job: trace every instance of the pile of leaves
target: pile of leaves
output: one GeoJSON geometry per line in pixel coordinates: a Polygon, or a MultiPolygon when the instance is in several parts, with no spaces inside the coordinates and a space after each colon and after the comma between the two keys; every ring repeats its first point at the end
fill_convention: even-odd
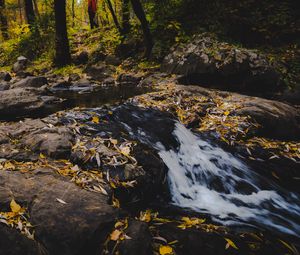
{"type": "Polygon", "coordinates": [[[22,207],[13,199],[12,199],[10,203],[10,211],[6,212],[0,212],[0,223],[4,224],[12,228],[15,228],[28,238],[32,240],[34,240],[34,231],[33,227],[29,221],[29,216],[28,212],[26,208],[22,207]]]}

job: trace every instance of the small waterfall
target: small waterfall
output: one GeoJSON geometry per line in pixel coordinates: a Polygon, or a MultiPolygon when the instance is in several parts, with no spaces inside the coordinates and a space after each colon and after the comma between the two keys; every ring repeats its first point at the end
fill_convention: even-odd
{"type": "Polygon", "coordinates": [[[299,225],[300,213],[299,198],[294,194],[287,194],[283,197],[275,191],[276,185],[268,183],[231,154],[218,147],[212,145],[207,142],[202,140],[179,123],[176,123],[173,134],[180,144],[177,149],[165,150],[160,143],[155,146],[160,149],[159,154],[169,169],[168,177],[173,203],[181,207],[192,209],[199,212],[210,214],[215,221],[220,222],[225,225],[245,223],[264,227],[268,229],[276,229],[281,232],[293,235],[300,235],[300,223],[299,225]]]}
{"type": "Polygon", "coordinates": [[[123,106],[115,110],[114,115],[117,121],[125,127],[132,137],[156,149],[168,168],[168,180],[173,203],[179,207],[191,209],[198,212],[211,215],[213,220],[224,225],[239,225],[257,227],[295,236],[300,236],[300,200],[298,195],[287,191],[257,173],[236,157],[208,141],[204,140],[168,115],[148,109],[144,110],[131,105],[123,106]]]}

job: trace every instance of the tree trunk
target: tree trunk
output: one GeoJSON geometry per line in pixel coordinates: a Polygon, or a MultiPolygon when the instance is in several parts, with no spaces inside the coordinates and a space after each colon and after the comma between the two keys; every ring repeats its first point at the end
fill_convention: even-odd
{"type": "Polygon", "coordinates": [[[110,0],[106,0],[106,1],[108,5],[108,7],[110,11],[114,21],[115,25],[120,33],[122,34],[122,30],[119,23],[116,15],[111,2],[110,0]]]}
{"type": "Polygon", "coordinates": [[[33,0],[34,8],[36,14],[39,19],[40,17],[40,13],[38,7],[37,1],[35,0],[33,0]]]}
{"type": "Polygon", "coordinates": [[[0,19],[1,33],[4,40],[7,40],[9,38],[8,31],[8,24],[5,12],[5,2],[4,0],[0,0],[0,19]]]}
{"type": "Polygon", "coordinates": [[[91,29],[96,28],[98,27],[98,23],[95,20],[97,9],[97,1],[95,0],[89,0],[88,3],[88,12],[90,24],[91,29]]]}
{"type": "Polygon", "coordinates": [[[122,29],[124,34],[128,34],[130,30],[130,10],[129,6],[130,0],[122,0],[122,29]]]}
{"type": "Polygon", "coordinates": [[[138,19],[140,20],[143,32],[145,45],[146,46],[145,57],[149,58],[151,54],[153,46],[153,41],[149,26],[143,7],[140,1],[141,0],[131,0],[132,7],[138,19]]]}
{"type": "Polygon", "coordinates": [[[55,65],[60,67],[63,66],[67,65],[71,63],[71,60],[69,44],[67,32],[66,15],[66,0],[54,0],[55,21],[56,35],[56,46],[55,65]]]}
{"type": "Polygon", "coordinates": [[[22,9],[21,0],[18,0],[18,7],[20,20],[20,24],[23,24],[23,16],[22,9]]]}
{"type": "Polygon", "coordinates": [[[75,27],[75,0],[72,0],[72,27],[75,27]]]}
{"type": "Polygon", "coordinates": [[[35,19],[35,15],[34,11],[33,2],[32,0],[24,0],[25,10],[26,20],[27,18],[27,23],[32,27],[34,25],[35,19]]]}

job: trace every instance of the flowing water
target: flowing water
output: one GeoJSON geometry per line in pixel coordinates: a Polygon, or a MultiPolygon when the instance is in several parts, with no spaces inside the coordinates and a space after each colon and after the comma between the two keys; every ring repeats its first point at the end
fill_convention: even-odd
{"type": "Polygon", "coordinates": [[[202,138],[194,133],[178,122],[160,114],[154,113],[149,110],[143,111],[128,107],[121,106],[114,111],[117,121],[122,124],[133,137],[155,148],[168,168],[168,180],[173,204],[183,208],[187,208],[202,213],[211,215],[214,221],[227,225],[239,225],[256,227],[294,236],[300,236],[300,201],[298,195],[287,191],[258,174],[250,168],[238,158],[209,141],[202,138]]]}

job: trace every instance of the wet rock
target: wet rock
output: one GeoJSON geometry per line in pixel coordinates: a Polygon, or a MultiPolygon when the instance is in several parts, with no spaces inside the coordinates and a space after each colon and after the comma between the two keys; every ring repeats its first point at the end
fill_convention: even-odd
{"type": "Polygon", "coordinates": [[[24,116],[28,116],[31,114],[41,114],[56,109],[62,102],[61,100],[55,97],[51,96],[45,96],[39,91],[32,89],[17,88],[4,91],[0,91],[0,99],[1,97],[0,105],[0,113],[1,119],[11,119],[24,116]]]}
{"type": "Polygon", "coordinates": [[[74,135],[70,129],[63,127],[54,127],[50,128],[44,128],[30,133],[24,137],[20,142],[29,148],[33,151],[39,153],[43,153],[43,154],[53,158],[67,158],[70,156],[72,147],[74,145],[75,141],[74,135]]]}
{"type": "Polygon", "coordinates": [[[70,82],[65,80],[61,80],[59,81],[58,81],[51,85],[52,88],[55,89],[67,89],[73,84],[70,82]]]}
{"type": "Polygon", "coordinates": [[[147,224],[144,222],[134,220],[130,220],[128,224],[128,228],[126,230],[126,235],[130,237],[132,239],[122,241],[119,248],[120,253],[126,255],[138,254],[141,255],[149,255],[153,254],[152,247],[152,237],[147,224]]]}
{"type": "Polygon", "coordinates": [[[246,49],[238,48],[229,44],[220,42],[204,35],[200,35],[194,37],[189,43],[175,47],[169,55],[165,58],[161,68],[164,72],[182,75],[180,82],[183,84],[188,84],[219,88],[230,90],[257,93],[269,93],[277,91],[281,88],[281,82],[280,75],[272,64],[267,59],[267,57],[254,51],[246,49]]]}
{"type": "Polygon", "coordinates": [[[81,52],[80,52],[72,56],[73,62],[77,65],[86,64],[89,60],[89,55],[87,51],[83,51],[81,52]]]}
{"type": "Polygon", "coordinates": [[[28,77],[24,79],[23,79],[18,82],[14,84],[12,84],[12,88],[25,88],[29,87],[38,88],[46,84],[47,84],[47,78],[43,77],[28,77]]]}
{"type": "MultiPolygon", "coordinates": [[[[103,245],[112,227],[118,212],[112,206],[108,205],[106,196],[84,190],[74,184],[69,182],[69,179],[65,179],[53,173],[52,174],[42,169],[35,173],[22,174],[17,172],[11,172],[1,171],[0,174],[0,204],[3,210],[4,205],[9,206],[12,195],[17,202],[23,206],[29,206],[30,223],[35,227],[35,239],[39,241],[43,246],[45,254],[54,255],[95,254],[100,254],[103,249],[103,245]],[[64,203],[58,201],[60,198],[64,203]]],[[[21,242],[21,245],[25,246],[25,241],[16,239],[12,236],[14,243],[21,242]]]]}
{"type": "Polygon", "coordinates": [[[104,64],[96,64],[98,65],[94,65],[87,67],[85,71],[93,80],[102,81],[109,77],[113,74],[113,68],[104,64]]]}
{"type": "Polygon", "coordinates": [[[117,66],[121,64],[121,60],[116,56],[112,55],[107,55],[109,56],[106,56],[105,60],[106,64],[111,65],[117,66]]]}
{"type": "Polygon", "coordinates": [[[12,79],[11,75],[7,72],[0,72],[0,81],[10,81],[12,79]]]}
{"type": "Polygon", "coordinates": [[[28,64],[28,59],[26,57],[22,56],[21,56],[17,58],[17,62],[13,65],[13,69],[12,67],[13,72],[17,73],[25,70],[28,64]]]}

